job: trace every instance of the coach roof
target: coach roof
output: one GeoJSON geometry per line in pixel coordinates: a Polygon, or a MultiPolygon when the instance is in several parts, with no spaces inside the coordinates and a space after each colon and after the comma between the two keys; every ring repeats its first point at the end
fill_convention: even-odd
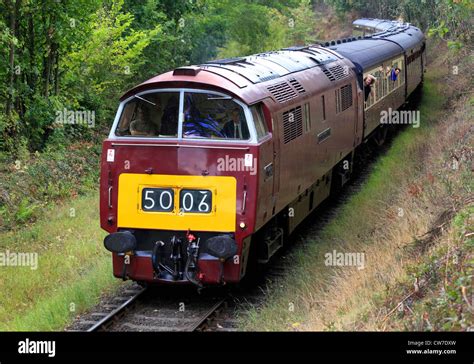
{"type": "MultiPolygon", "coordinates": [[[[412,48],[421,43],[424,39],[423,33],[417,28],[408,24],[386,21],[392,25],[384,30],[370,36],[366,36],[362,39],[344,43],[339,43],[331,46],[328,48],[336,51],[356,64],[364,70],[382,62],[412,48]]],[[[375,27],[378,20],[371,19],[375,27]]]]}
{"type": "Polygon", "coordinates": [[[400,54],[403,52],[403,48],[396,43],[385,40],[372,38],[374,39],[364,39],[347,43],[339,44],[335,46],[331,46],[330,48],[336,51],[340,54],[346,57],[354,63],[358,65],[364,70],[373,66],[381,63],[387,59],[391,58],[400,54]]]}

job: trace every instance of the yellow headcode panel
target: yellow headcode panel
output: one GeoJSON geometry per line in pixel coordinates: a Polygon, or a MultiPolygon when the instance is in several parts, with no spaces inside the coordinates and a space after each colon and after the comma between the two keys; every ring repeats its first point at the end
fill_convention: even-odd
{"type": "Polygon", "coordinates": [[[121,174],[119,178],[118,199],[118,227],[125,228],[175,230],[184,230],[226,232],[234,232],[236,223],[236,178],[227,176],[189,176],[134,174],[121,174]]]}

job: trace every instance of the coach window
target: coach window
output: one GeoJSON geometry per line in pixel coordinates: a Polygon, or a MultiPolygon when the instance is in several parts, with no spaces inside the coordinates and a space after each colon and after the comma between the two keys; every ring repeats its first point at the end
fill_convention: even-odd
{"type": "Polygon", "coordinates": [[[400,69],[396,82],[397,83],[397,87],[402,85],[404,82],[404,76],[405,78],[403,71],[403,58],[399,58],[401,59],[398,59],[394,66],[395,67],[400,69]]]}
{"type": "Polygon", "coordinates": [[[117,126],[115,130],[115,135],[119,136],[134,137],[173,138],[177,137],[178,130],[179,108],[179,92],[156,92],[135,96],[125,104],[117,126]]]}
{"type": "MultiPolygon", "coordinates": [[[[368,97],[365,102],[365,107],[366,109],[372,106],[375,102],[375,84],[377,81],[376,79],[371,86],[368,86],[364,84],[364,89],[368,87],[370,87],[370,92],[368,97]]],[[[368,75],[370,75],[376,71],[374,70],[372,70],[366,74],[364,74],[364,81],[368,75]]]]}
{"type": "Polygon", "coordinates": [[[255,126],[258,140],[262,139],[264,137],[268,134],[268,130],[266,122],[265,122],[263,113],[261,105],[255,105],[250,108],[255,126]]]}
{"type": "Polygon", "coordinates": [[[383,71],[383,76],[381,79],[382,93],[382,97],[384,97],[388,95],[388,89],[389,85],[391,68],[388,66],[384,65],[382,65],[383,71]]]}
{"type": "Polygon", "coordinates": [[[250,134],[245,115],[244,109],[229,96],[221,96],[214,94],[193,92],[184,94],[183,125],[183,138],[190,139],[201,139],[246,140],[250,140],[250,134]]]}
{"type": "Polygon", "coordinates": [[[375,97],[374,103],[379,101],[383,96],[383,69],[381,65],[380,68],[376,70],[373,74],[375,76],[376,80],[372,87],[374,91],[375,97]]]}

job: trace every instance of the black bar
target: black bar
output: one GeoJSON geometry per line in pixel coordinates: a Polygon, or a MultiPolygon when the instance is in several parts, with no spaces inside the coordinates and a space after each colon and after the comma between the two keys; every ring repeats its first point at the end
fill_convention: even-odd
{"type": "MultiPolygon", "coordinates": [[[[417,362],[474,363],[474,333],[466,332],[437,332],[433,333],[417,332],[392,332],[388,333],[376,332],[355,333],[347,332],[326,332],[304,333],[298,332],[276,333],[222,333],[218,332],[198,333],[83,333],[59,332],[55,333],[25,332],[27,333],[0,333],[0,364],[24,362],[75,362],[100,357],[112,360],[129,358],[142,361],[152,353],[154,358],[163,358],[159,354],[172,352],[182,354],[188,352],[271,352],[275,353],[286,352],[309,352],[323,354],[327,358],[332,356],[335,360],[316,360],[316,356],[312,355],[312,362],[337,362],[344,357],[353,362],[361,362],[373,360],[382,364],[386,360],[398,363],[417,362]],[[45,354],[19,354],[19,341],[25,342],[27,338],[31,341],[55,341],[55,354],[53,358],[45,354]],[[457,353],[434,353],[425,350],[455,350],[457,353]],[[419,350],[423,353],[408,354],[406,350],[419,350]]],[[[232,358],[239,358],[222,355],[219,359],[232,358]]]]}

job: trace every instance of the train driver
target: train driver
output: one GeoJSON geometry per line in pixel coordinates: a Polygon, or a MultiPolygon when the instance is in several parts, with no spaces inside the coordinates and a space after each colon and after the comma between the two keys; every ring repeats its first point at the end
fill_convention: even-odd
{"type": "Polygon", "coordinates": [[[238,139],[242,139],[244,140],[249,139],[249,132],[246,123],[241,123],[240,112],[239,108],[233,108],[231,115],[231,120],[226,123],[223,128],[222,131],[226,138],[238,139]]]}
{"type": "Polygon", "coordinates": [[[145,116],[145,113],[142,107],[138,106],[140,107],[137,108],[135,120],[131,121],[129,128],[131,136],[148,136],[153,135],[153,128],[148,122],[145,116]]]}

